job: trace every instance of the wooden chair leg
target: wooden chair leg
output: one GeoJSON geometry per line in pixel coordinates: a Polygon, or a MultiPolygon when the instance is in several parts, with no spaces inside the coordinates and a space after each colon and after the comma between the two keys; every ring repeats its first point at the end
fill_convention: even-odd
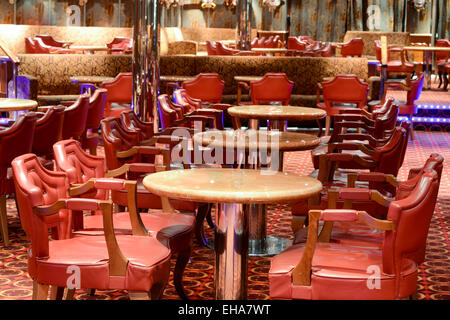
{"type": "Polygon", "coordinates": [[[6,199],[6,195],[1,195],[0,198],[0,219],[1,229],[4,246],[9,246],[10,242],[9,241],[8,227],[7,216],[6,199]]]}
{"type": "Polygon", "coordinates": [[[322,123],[320,119],[319,119],[317,120],[316,121],[316,122],[318,126],[319,130],[318,137],[321,137],[322,136],[323,128],[322,123]]]}
{"type": "Polygon", "coordinates": [[[89,148],[89,151],[91,155],[97,155],[97,148],[92,147],[94,148],[89,148]]]}
{"type": "Polygon", "coordinates": [[[327,115],[326,118],[326,123],[325,136],[329,136],[330,132],[331,118],[331,117],[327,115]]]}
{"type": "Polygon", "coordinates": [[[64,295],[64,287],[51,286],[50,289],[50,300],[62,300],[64,295]]]}
{"type": "Polygon", "coordinates": [[[414,140],[414,130],[412,116],[410,113],[408,116],[410,123],[411,128],[410,129],[410,134],[411,140],[414,140]]]}
{"type": "Polygon", "coordinates": [[[177,292],[181,299],[185,300],[189,300],[185,293],[184,290],[182,282],[183,273],[191,255],[191,247],[188,248],[178,253],[178,255],[174,272],[174,285],[177,292]]]}
{"type": "Polygon", "coordinates": [[[293,215],[292,218],[291,224],[291,228],[294,234],[296,233],[303,228],[304,228],[306,219],[307,216],[305,216],[293,215]]]}
{"type": "Polygon", "coordinates": [[[48,296],[49,289],[49,285],[43,284],[38,284],[37,282],[36,287],[37,285],[36,291],[37,289],[36,296],[36,300],[47,300],[48,296]]]}
{"type": "Polygon", "coordinates": [[[438,88],[440,88],[442,84],[443,80],[442,79],[442,71],[438,71],[439,83],[438,88]]]}
{"type": "Polygon", "coordinates": [[[203,224],[206,217],[210,211],[211,209],[211,204],[203,204],[198,207],[197,211],[195,229],[195,234],[197,241],[201,244],[207,247],[208,241],[206,237],[203,224]]]}
{"type": "Polygon", "coordinates": [[[76,289],[67,289],[66,291],[65,300],[73,300],[73,299],[75,292],[76,289]]]}

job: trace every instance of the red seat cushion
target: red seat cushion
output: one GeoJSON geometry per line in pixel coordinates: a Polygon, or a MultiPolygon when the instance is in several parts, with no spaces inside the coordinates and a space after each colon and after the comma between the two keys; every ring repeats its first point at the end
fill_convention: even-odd
{"type": "Polygon", "coordinates": [[[401,61],[397,60],[393,60],[395,61],[389,61],[387,65],[387,71],[394,72],[413,72],[414,70],[414,64],[407,62],[404,63],[404,66],[401,61]]]}
{"type": "Polygon", "coordinates": [[[397,294],[394,275],[383,273],[382,251],[374,248],[343,245],[331,243],[317,243],[312,262],[311,286],[293,286],[292,281],[292,271],[302,256],[304,249],[304,245],[294,245],[273,258],[269,272],[270,298],[301,299],[356,299],[360,300],[369,299],[392,299],[409,296],[416,290],[417,274],[417,265],[409,259],[403,259],[403,265],[401,269],[401,286],[403,291],[397,294]],[[368,267],[380,269],[380,289],[369,289],[368,284],[373,274],[368,267]]]}
{"type": "Polygon", "coordinates": [[[57,286],[66,287],[71,273],[67,271],[69,266],[75,265],[80,268],[80,283],[82,288],[110,289],[124,289],[136,291],[149,291],[156,279],[164,278],[164,274],[169,272],[171,251],[153,237],[145,236],[116,235],[117,241],[121,250],[125,257],[134,257],[129,261],[125,277],[109,277],[109,260],[106,242],[104,236],[91,236],[77,237],[65,240],[49,241],[49,258],[37,260],[37,283],[50,283],[57,286]]]}

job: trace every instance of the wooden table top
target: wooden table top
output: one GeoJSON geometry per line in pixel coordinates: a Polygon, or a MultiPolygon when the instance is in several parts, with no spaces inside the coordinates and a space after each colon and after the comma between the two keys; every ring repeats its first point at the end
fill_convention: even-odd
{"type": "Polygon", "coordinates": [[[245,82],[256,81],[260,80],[264,77],[260,76],[234,76],[234,79],[237,81],[241,81],[245,82]]]}
{"type": "Polygon", "coordinates": [[[404,49],[408,51],[435,51],[435,52],[439,51],[446,52],[450,52],[450,47],[444,47],[420,46],[407,46],[402,49],[404,49]]]}
{"type": "Polygon", "coordinates": [[[320,144],[320,139],[316,136],[308,134],[289,132],[253,130],[211,130],[199,133],[196,133],[193,137],[194,142],[204,147],[232,149],[259,150],[269,150],[276,149],[279,151],[299,151],[312,149],[320,144]]]}
{"type": "Polygon", "coordinates": [[[283,203],[308,198],[322,191],[322,185],[320,181],[308,176],[303,176],[275,171],[271,171],[264,174],[259,170],[237,169],[212,169],[193,169],[165,171],[147,175],[143,181],[144,186],[151,192],[157,195],[170,198],[201,202],[222,203],[254,203],[258,204],[271,203],[283,203]]]}
{"type": "Polygon", "coordinates": [[[189,76],[175,75],[164,75],[160,76],[160,81],[171,82],[176,82],[181,81],[181,82],[194,80],[197,77],[193,76],[189,76]]]}
{"type": "Polygon", "coordinates": [[[232,107],[227,110],[230,115],[235,117],[242,118],[254,119],[269,120],[313,120],[320,119],[326,116],[326,112],[320,109],[314,108],[310,108],[294,106],[286,106],[264,105],[245,105],[243,106],[238,106],[232,107]]]}
{"type": "Polygon", "coordinates": [[[37,102],[33,100],[23,99],[1,98],[0,99],[0,111],[6,111],[4,112],[13,111],[20,111],[31,110],[36,108],[38,104],[37,102]]]}
{"type": "Polygon", "coordinates": [[[74,77],[70,77],[70,80],[75,83],[87,83],[100,84],[104,82],[110,81],[114,79],[113,77],[99,76],[72,76],[74,77]]]}
{"type": "Polygon", "coordinates": [[[284,48],[252,48],[251,51],[259,52],[266,53],[264,52],[271,53],[283,53],[288,52],[288,49],[284,48]]]}

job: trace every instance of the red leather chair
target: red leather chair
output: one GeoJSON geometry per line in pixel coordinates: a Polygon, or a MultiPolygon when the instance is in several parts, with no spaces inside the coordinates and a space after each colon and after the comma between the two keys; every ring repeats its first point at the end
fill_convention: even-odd
{"type": "Polygon", "coordinates": [[[153,122],[147,122],[140,119],[132,110],[128,110],[121,113],[121,121],[124,127],[129,131],[134,131],[139,133],[139,138],[140,142],[149,140],[153,137],[154,133],[154,126],[153,122]]]}
{"type": "Polygon", "coordinates": [[[104,111],[107,99],[107,95],[108,91],[105,89],[97,89],[92,96],[89,101],[89,105],[87,117],[86,122],[85,130],[81,138],[81,142],[84,149],[88,149],[91,154],[95,155],[99,140],[99,136],[98,131],[100,127],[100,122],[102,118],[103,120],[104,111]]]}
{"type": "Polygon", "coordinates": [[[336,115],[334,129],[328,140],[312,150],[311,153],[312,158],[315,169],[319,169],[319,157],[320,155],[328,152],[328,144],[338,142],[352,142],[357,141],[364,142],[371,147],[376,147],[385,144],[391,137],[397,122],[398,110],[398,105],[392,104],[393,99],[387,100],[390,105],[389,110],[382,115],[373,119],[370,118],[365,115],[356,115],[352,114],[336,115]],[[347,129],[364,129],[364,132],[351,132],[347,129]]]}
{"type": "MultiPolygon", "coordinates": [[[[171,250],[172,254],[179,254],[174,272],[174,280],[176,288],[182,298],[186,298],[182,284],[182,278],[183,272],[190,255],[191,247],[191,239],[194,227],[195,219],[193,215],[182,213],[162,211],[164,212],[140,213],[139,217],[145,228],[148,234],[156,238],[171,250]]],[[[65,140],[55,144],[54,148],[57,167],[68,175],[70,185],[83,184],[94,178],[103,178],[112,174],[106,172],[105,161],[104,157],[93,156],[88,154],[83,151],[75,140],[65,140]]],[[[138,180],[138,184],[136,196],[138,209],[144,203],[148,204],[144,208],[155,208],[160,209],[162,205],[159,197],[143,190],[142,180],[138,180]]],[[[113,219],[115,228],[126,233],[131,233],[132,227],[127,213],[115,213],[113,219]]],[[[83,228],[86,231],[94,231],[100,229],[102,224],[101,217],[93,215],[84,217],[83,228]]],[[[84,197],[95,198],[101,200],[105,200],[107,196],[103,193],[98,194],[84,195],[84,197]]],[[[136,163],[127,165],[132,170],[138,170],[143,164],[136,163]]],[[[117,197],[119,205],[123,205],[122,201],[127,199],[127,192],[125,192],[125,197],[121,196],[117,197]]],[[[116,198],[115,194],[112,198],[116,198]]]]}
{"type": "Polygon", "coordinates": [[[266,73],[261,80],[253,81],[250,82],[250,91],[251,95],[252,103],[256,105],[268,104],[272,102],[278,102],[283,105],[287,105],[289,104],[294,83],[288,79],[285,73],[266,73]]]}
{"type": "Polygon", "coordinates": [[[206,41],[206,45],[208,56],[218,55],[217,54],[217,52],[216,43],[212,41],[208,40],[206,41]]]}
{"type": "Polygon", "coordinates": [[[113,107],[111,103],[124,104],[129,104],[131,105],[133,97],[132,93],[133,79],[131,72],[124,72],[119,74],[111,81],[102,83],[102,88],[107,89],[108,91],[106,104],[105,106],[104,117],[114,117],[119,118],[121,113],[130,109],[129,107],[113,107]]]}
{"type": "Polygon", "coordinates": [[[417,287],[418,267],[410,253],[416,252],[425,246],[431,218],[435,207],[438,188],[438,178],[436,172],[427,172],[408,197],[390,203],[386,220],[375,219],[363,211],[330,209],[326,210],[311,210],[309,215],[308,238],[306,244],[294,245],[272,259],[269,275],[270,295],[273,299],[400,299],[414,295],[417,287]],[[361,222],[384,232],[381,248],[368,247],[326,242],[318,242],[318,229],[319,221],[330,222],[361,222]]]}
{"type": "MultiPolygon", "coordinates": [[[[28,270],[36,289],[33,299],[46,300],[49,286],[61,288],[68,287],[74,270],[78,270],[80,288],[111,289],[127,290],[131,292],[143,292],[153,298],[160,298],[169,276],[170,250],[152,236],[147,236],[143,228],[134,223],[133,235],[116,233],[113,226],[112,201],[66,197],[69,190],[67,175],[62,172],[54,172],[44,169],[34,154],[26,154],[15,159],[12,163],[21,222],[31,242],[28,261],[28,270]],[[70,216],[80,210],[98,211],[102,212],[101,235],[85,235],[78,233],[71,234],[72,230],[70,216]],[[49,240],[49,228],[57,229],[57,233],[49,240]]],[[[90,187],[101,189],[135,189],[135,182],[125,181],[120,179],[108,180],[92,180],[90,187]]],[[[139,218],[132,204],[126,214],[135,221],[139,218]]]]}
{"type": "Polygon", "coordinates": [[[220,103],[222,99],[223,91],[225,85],[223,80],[221,80],[219,74],[215,73],[199,73],[195,79],[188,81],[183,82],[182,87],[190,97],[201,100],[202,103],[220,103]]]}
{"type": "Polygon", "coordinates": [[[448,86],[450,75],[450,63],[447,63],[447,64],[440,66],[440,70],[442,71],[444,79],[444,85],[443,89],[446,91],[448,86]]]}
{"type": "Polygon", "coordinates": [[[288,48],[289,50],[293,50],[306,51],[308,43],[307,45],[307,43],[300,40],[299,39],[298,37],[289,37],[288,40],[288,48]]]}
{"type": "Polygon", "coordinates": [[[80,95],[76,102],[69,107],[65,108],[64,113],[63,131],[62,136],[63,140],[72,138],[80,141],[86,128],[86,123],[89,107],[89,101],[90,97],[87,95],[80,95]]]}
{"type": "Polygon", "coordinates": [[[35,38],[30,37],[26,37],[25,39],[25,43],[26,53],[33,54],[49,54],[53,53],[60,54],[67,54],[74,53],[72,50],[63,48],[50,46],[45,44],[42,39],[37,37],[35,38]]]}
{"type": "Polygon", "coordinates": [[[49,169],[53,169],[53,144],[62,139],[62,134],[64,119],[64,112],[65,108],[62,106],[54,106],[48,108],[46,112],[41,114],[41,116],[36,122],[32,148],[32,153],[36,154],[40,159],[45,167],[49,169]]]}
{"type": "Polygon", "coordinates": [[[106,45],[108,49],[108,54],[131,54],[133,50],[133,39],[125,37],[115,37],[111,42],[106,44],[106,45]]]}
{"type": "Polygon", "coordinates": [[[35,38],[39,38],[42,39],[43,43],[48,46],[55,47],[63,48],[67,47],[67,43],[65,42],[55,40],[52,36],[48,35],[36,35],[35,38]]]}
{"type": "Polygon", "coordinates": [[[206,109],[202,104],[201,100],[196,99],[192,98],[187,94],[185,89],[179,89],[174,91],[174,100],[176,101],[175,105],[179,105],[183,109],[184,115],[197,115],[215,118],[215,123],[216,129],[220,130],[224,130],[223,115],[223,108],[228,108],[229,105],[218,104],[218,109],[215,109],[216,104],[210,104],[206,109]]]}
{"type": "MultiPolygon", "coordinates": [[[[387,73],[387,77],[390,78],[390,74],[397,74],[406,76],[406,83],[409,85],[410,80],[415,68],[414,64],[408,61],[407,51],[400,47],[393,45],[395,46],[388,46],[387,69],[386,68],[387,73]],[[396,53],[400,55],[400,60],[392,60],[392,53],[396,53]]],[[[375,40],[375,50],[377,61],[378,59],[381,64],[382,56],[381,40],[375,40]]]]}
{"type": "Polygon", "coordinates": [[[364,47],[364,43],[362,39],[363,38],[354,38],[342,44],[341,49],[341,53],[343,57],[350,57],[354,56],[357,57],[361,57],[363,52],[364,47]]]}
{"type": "Polygon", "coordinates": [[[216,55],[234,55],[239,53],[241,51],[239,50],[229,48],[221,42],[219,41],[218,40],[215,44],[216,46],[216,55]]]}
{"type": "MultiPolygon", "coordinates": [[[[411,80],[409,85],[403,82],[392,81],[386,82],[384,92],[386,93],[388,88],[401,88],[407,91],[407,97],[406,102],[396,102],[399,106],[399,115],[406,115],[409,119],[411,125],[413,127],[412,116],[417,113],[417,107],[415,103],[420,97],[423,88],[424,80],[424,74],[420,72],[415,80],[411,80]]],[[[414,138],[413,128],[411,128],[410,132],[411,136],[412,141],[414,138]]]]}
{"type": "Polygon", "coordinates": [[[186,110],[180,105],[173,103],[168,95],[161,95],[158,97],[160,118],[161,122],[161,126],[163,130],[174,127],[186,127],[193,128],[195,123],[200,121],[202,130],[207,126],[211,129],[216,128],[216,117],[212,117],[200,115],[194,115],[191,113],[186,114],[186,110]]]}
{"type": "Polygon", "coordinates": [[[33,143],[34,132],[38,115],[32,112],[21,115],[11,127],[0,131],[0,223],[4,247],[9,246],[9,241],[7,217],[6,196],[14,194],[14,185],[13,178],[11,174],[11,161],[16,157],[23,154],[31,152],[33,143]]]}
{"type": "Polygon", "coordinates": [[[326,121],[326,129],[325,136],[329,135],[331,122],[331,117],[339,113],[341,109],[349,107],[348,104],[356,105],[357,108],[362,109],[366,106],[368,90],[369,89],[368,84],[360,81],[356,75],[337,75],[334,79],[327,81],[318,84],[317,99],[317,107],[327,112],[326,121]],[[323,98],[323,104],[320,100],[320,90],[322,90],[323,98]],[[339,104],[341,105],[334,105],[339,104]]]}

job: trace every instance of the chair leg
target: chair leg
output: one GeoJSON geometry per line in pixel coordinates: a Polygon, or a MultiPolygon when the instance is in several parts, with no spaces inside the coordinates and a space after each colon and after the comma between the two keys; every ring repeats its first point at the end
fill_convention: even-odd
{"type": "Polygon", "coordinates": [[[65,300],[73,300],[73,299],[75,292],[76,289],[67,289],[65,297],[65,300]]]}
{"type": "Polygon", "coordinates": [[[91,147],[93,148],[89,148],[89,153],[92,155],[97,155],[97,148],[91,147]]]}
{"type": "Polygon", "coordinates": [[[292,218],[291,224],[291,228],[294,234],[296,233],[303,228],[304,228],[306,219],[307,216],[305,216],[293,215],[292,218]]]}
{"type": "Polygon", "coordinates": [[[327,115],[326,118],[326,123],[325,136],[329,136],[330,132],[331,118],[331,117],[327,115]]]}
{"type": "Polygon", "coordinates": [[[203,204],[198,207],[197,212],[195,226],[195,234],[197,241],[201,244],[205,246],[207,246],[208,240],[205,235],[204,228],[203,224],[206,217],[210,211],[211,209],[211,204],[203,204]]]}
{"type": "Polygon", "coordinates": [[[445,73],[443,76],[444,78],[444,90],[447,90],[450,76],[450,74],[445,73]]]}
{"type": "Polygon", "coordinates": [[[189,300],[185,293],[184,290],[182,282],[183,274],[186,266],[188,262],[191,255],[191,251],[192,249],[190,245],[189,248],[186,249],[178,253],[178,255],[174,272],[174,285],[177,292],[181,299],[185,300],[189,300]]]}
{"type": "Polygon", "coordinates": [[[411,128],[410,129],[410,134],[411,140],[414,140],[414,130],[412,116],[410,113],[408,116],[411,128]]]}
{"type": "Polygon", "coordinates": [[[64,287],[51,286],[50,289],[50,300],[62,300],[64,295],[64,287]]]}
{"type": "Polygon", "coordinates": [[[438,88],[440,88],[442,84],[443,80],[442,79],[442,71],[438,71],[439,83],[438,88]]]}
{"type": "Polygon", "coordinates": [[[4,246],[9,246],[10,242],[9,243],[8,225],[7,218],[6,199],[6,195],[1,195],[0,198],[0,219],[1,229],[4,246]]]}
{"type": "Polygon", "coordinates": [[[165,279],[161,280],[161,281],[154,284],[151,289],[149,293],[151,300],[160,300],[163,295],[165,287],[168,281],[170,272],[167,272],[165,279]]]}
{"type": "Polygon", "coordinates": [[[43,284],[38,284],[37,282],[36,287],[36,299],[34,300],[47,300],[48,296],[49,289],[49,285],[43,284]]]}
{"type": "Polygon", "coordinates": [[[323,128],[322,123],[320,119],[317,119],[316,122],[318,126],[319,130],[318,137],[321,137],[322,136],[323,128]]]}

